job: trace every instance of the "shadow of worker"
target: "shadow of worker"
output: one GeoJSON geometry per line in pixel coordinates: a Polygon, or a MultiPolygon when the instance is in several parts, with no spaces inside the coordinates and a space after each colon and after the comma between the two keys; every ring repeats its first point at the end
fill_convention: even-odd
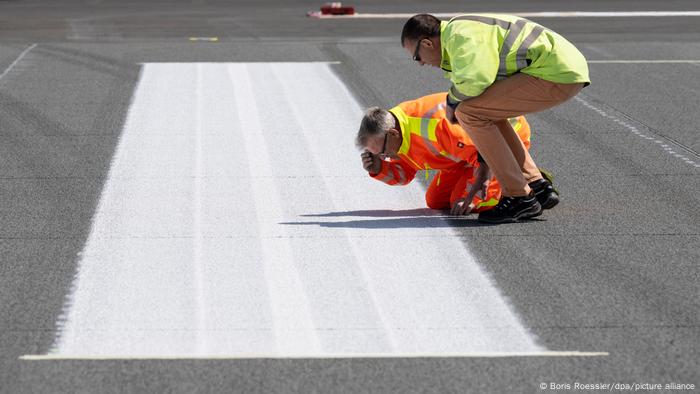
{"type": "Polygon", "coordinates": [[[449,215],[449,211],[434,210],[425,208],[397,210],[364,210],[332,212],[300,215],[302,217],[329,218],[356,217],[362,217],[370,219],[343,220],[313,221],[280,222],[281,225],[316,226],[327,228],[377,229],[420,228],[447,228],[484,226],[480,223],[477,223],[476,218],[449,215]]]}

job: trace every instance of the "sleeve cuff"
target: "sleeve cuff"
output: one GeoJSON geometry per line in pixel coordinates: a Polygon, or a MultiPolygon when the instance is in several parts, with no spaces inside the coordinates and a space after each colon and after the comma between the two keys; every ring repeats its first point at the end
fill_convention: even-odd
{"type": "Polygon", "coordinates": [[[371,173],[367,173],[373,178],[380,178],[385,177],[388,173],[389,166],[383,161],[381,163],[381,168],[379,172],[375,174],[371,173]]]}
{"type": "Polygon", "coordinates": [[[449,93],[448,93],[446,97],[446,104],[451,108],[454,110],[455,110],[458,105],[460,102],[460,101],[452,99],[452,98],[449,93]]]}

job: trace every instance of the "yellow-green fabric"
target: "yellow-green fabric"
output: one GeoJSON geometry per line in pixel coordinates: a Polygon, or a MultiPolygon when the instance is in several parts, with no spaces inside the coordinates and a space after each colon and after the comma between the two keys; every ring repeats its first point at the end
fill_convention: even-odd
{"type": "Polygon", "coordinates": [[[452,84],[449,93],[450,102],[456,102],[480,95],[487,88],[497,80],[520,72],[556,83],[590,83],[586,59],[574,45],[560,35],[536,23],[513,15],[497,14],[469,14],[456,17],[448,22],[442,21],[441,26],[442,68],[445,72],[445,77],[451,80],[452,84]]]}

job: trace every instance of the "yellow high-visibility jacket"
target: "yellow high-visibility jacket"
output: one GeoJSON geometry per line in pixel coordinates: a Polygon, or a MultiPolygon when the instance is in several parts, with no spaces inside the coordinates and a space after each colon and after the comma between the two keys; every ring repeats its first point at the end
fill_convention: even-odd
{"type": "Polygon", "coordinates": [[[455,17],[448,22],[442,21],[441,27],[442,68],[452,83],[448,96],[450,105],[477,96],[497,80],[520,72],[556,83],[590,83],[586,59],[575,46],[560,35],[534,22],[513,15],[497,14],[468,14],[455,17]]]}

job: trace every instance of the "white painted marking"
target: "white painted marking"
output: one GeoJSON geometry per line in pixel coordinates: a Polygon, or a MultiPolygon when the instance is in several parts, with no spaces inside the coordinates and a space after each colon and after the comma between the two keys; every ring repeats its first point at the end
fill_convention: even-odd
{"type": "MultiPolygon", "coordinates": [[[[299,62],[284,62],[287,63],[292,63],[311,64],[334,65],[343,63],[340,61],[301,61],[299,62]]],[[[157,62],[155,63],[136,63],[141,65],[154,64],[181,64],[183,63],[161,62],[157,62]]],[[[218,63],[214,62],[205,63],[210,65],[217,64],[232,64],[229,62],[220,62],[218,63]]],[[[246,62],[246,64],[266,64],[270,62],[257,62],[251,61],[253,62],[246,62]]]]}
{"type": "Polygon", "coordinates": [[[214,42],[218,42],[218,37],[190,37],[189,40],[192,41],[197,41],[214,42]]]}
{"type": "Polygon", "coordinates": [[[203,269],[202,240],[203,201],[202,195],[204,171],[203,144],[203,124],[204,120],[203,109],[203,99],[202,85],[203,81],[201,65],[197,65],[196,74],[197,79],[195,97],[196,110],[195,115],[195,143],[193,203],[193,272],[194,295],[197,301],[196,319],[197,323],[197,354],[206,354],[207,345],[205,333],[207,329],[206,319],[206,300],[203,269]]]}
{"type": "MultiPolygon", "coordinates": [[[[240,136],[244,143],[247,161],[257,176],[251,178],[253,199],[250,207],[256,210],[260,227],[261,237],[273,237],[280,232],[279,223],[284,217],[281,207],[280,191],[275,179],[276,172],[272,165],[274,159],[269,156],[264,131],[275,133],[274,130],[264,130],[259,120],[261,116],[269,116],[270,107],[263,107],[261,112],[256,103],[255,91],[251,83],[247,65],[238,63],[227,67],[231,82],[226,80],[222,81],[222,89],[229,87],[233,89],[235,101],[228,101],[231,108],[238,107],[240,127],[240,136]]],[[[307,351],[314,355],[319,352],[321,347],[315,332],[312,315],[308,308],[309,300],[295,264],[292,247],[287,239],[276,242],[262,242],[262,257],[271,305],[276,341],[280,353],[287,354],[299,353],[307,351]]],[[[283,128],[283,122],[278,125],[283,128]]]]}
{"type": "MultiPolygon", "coordinates": [[[[623,126],[634,134],[645,140],[652,140],[656,143],[660,145],[666,152],[673,156],[682,160],[687,163],[692,163],[688,158],[672,150],[672,148],[668,145],[663,143],[663,141],[659,140],[641,133],[635,127],[620,119],[613,116],[604,116],[623,126]]],[[[594,110],[600,114],[601,111],[583,99],[579,97],[574,98],[585,106],[594,110]]]]}
{"type": "Polygon", "coordinates": [[[38,45],[36,43],[31,45],[22,52],[20,54],[0,75],[0,79],[1,79],[7,75],[26,55],[28,55],[26,54],[38,45]]]}
{"type": "MultiPolygon", "coordinates": [[[[569,12],[508,12],[504,14],[517,15],[526,18],[546,18],[550,17],[557,18],[603,17],[671,17],[694,16],[700,16],[700,11],[602,11],[598,12],[582,11],[573,11],[569,12]]],[[[325,15],[315,14],[309,15],[316,18],[327,19],[408,19],[417,13],[356,13],[352,15],[325,15]]],[[[452,13],[430,13],[438,18],[449,19],[459,15],[468,14],[469,12],[454,12],[452,13]]]]}
{"type": "Polygon", "coordinates": [[[541,351],[539,352],[514,352],[472,353],[452,353],[432,354],[410,353],[404,354],[396,353],[388,355],[384,354],[352,354],[314,355],[310,356],[302,355],[269,355],[205,356],[176,355],[170,356],[141,356],[137,355],[125,356],[112,356],[76,355],[72,356],[50,355],[28,355],[20,356],[18,360],[27,361],[62,361],[71,360],[80,361],[123,360],[239,360],[262,359],[358,359],[362,358],[383,359],[406,358],[513,358],[568,357],[609,357],[609,352],[550,351],[541,351]]]}
{"type": "Polygon", "coordinates": [[[210,63],[195,64],[145,63],[78,266],[72,293],[67,300],[58,339],[48,357],[164,358],[351,357],[550,354],[535,342],[442,214],[414,210],[424,205],[424,192],[417,182],[406,187],[389,187],[369,178],[362,169],[351,139],[363,111],[326,63],[210,63]]]}

